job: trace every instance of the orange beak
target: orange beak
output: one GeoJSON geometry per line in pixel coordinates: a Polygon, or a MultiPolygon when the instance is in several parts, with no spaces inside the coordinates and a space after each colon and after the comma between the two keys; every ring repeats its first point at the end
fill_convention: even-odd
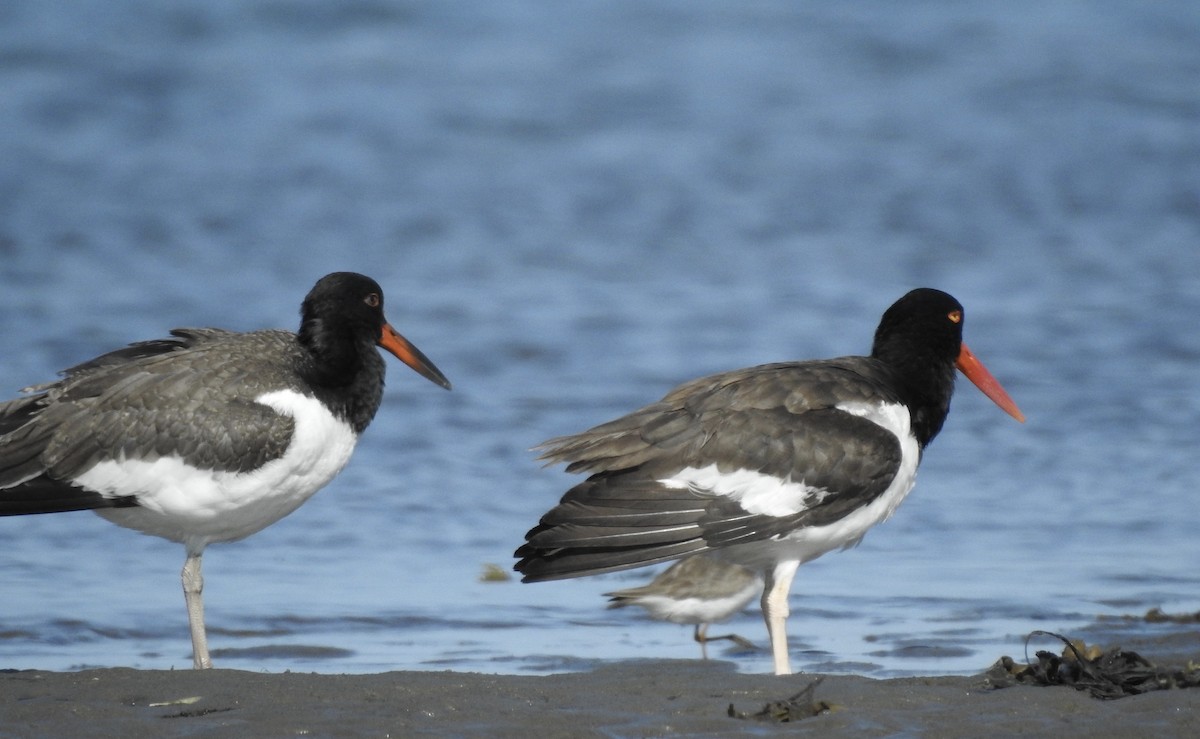
{"type": "Polygon", "coordinates": [[[1024,415],[1000,384],[963,342],[956,363],[958,369],[989,398],[1003,410],[1017,420],[1023,423],[1025,419],[1024,415]]]}
{"type": "Polygon", "coordinates": [[[451,384],[438,368],[419,350],[387,323],[384,323],[378,345],[386,350],[424,377],[447,390],[451,389],[451,384]]]}

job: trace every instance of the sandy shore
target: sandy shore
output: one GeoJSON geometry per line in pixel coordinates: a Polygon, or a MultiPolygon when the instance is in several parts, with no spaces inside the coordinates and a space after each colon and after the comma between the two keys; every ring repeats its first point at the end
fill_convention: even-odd
{"type": "MultiPolygon", "coordinates": [[[[754,734],[953,737],[970,736],[1200,736],[1200,689],[1162,690],[1103,702],[1071,687],[996,686],[996,672],[969,676],[881,679],[852,676],[824,676],[805,705],[826,703],[830,710],[784,725],[729,716],[730,705],[740,714],[757,714],[769,703],[788,699],[818,678],[810,674],[781,677],[739,674],[725,661],[644,661],[608,665],[590,672],[545,676],[520,676],[441,672],[393,672],[365,675],[267,673],[221,669],[206,671],[152,671],[117,668],[66,672],[0,670],[0,737],[217,737],[464,736],[515,737],[713,735],[754,734]]],[[[1125,633],[1121,644],[1160,665],[1183,666],[1200,654],[1200,631],[1184,626],[1150,636],[1125,633]]],[[[1087,641],[1108,642],[1122,630],[1105,628],[1088,629],[1087,641]]]]}
{"type": "Polygon", "coordinates": [[[0,737],[158,737],[411,736],[416,735],[509,737],[723,735],[751,731],[765,734],[952,737],[969,736],[1194,736],[1200,734],[1200,690],[1161,691],[1103,702],[1068,687],[991,689],[985,676],[875,680],[852,676],[827,676],[816,689],[814,698],[831,706],[828,712],[793,723],[779,724],[733,718],[727,714],[731,703],[739,712],[756,713],[768,702],[785,699],[814,680],[809,674],[783,678],[736,674],[726,665],[713,662],[642,662],[602,668],[590,673],[532,677],[451,673],[397,672],[369,675],[267,674],[217,669],[208,672],[107,669],[73,673],[17,672],[0,675],[0,737]]]}

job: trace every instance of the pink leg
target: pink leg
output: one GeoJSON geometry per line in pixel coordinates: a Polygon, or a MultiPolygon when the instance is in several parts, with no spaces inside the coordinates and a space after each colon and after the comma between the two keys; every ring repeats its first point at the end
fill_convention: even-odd
{"type": "Polygon", "coordinates": [[[206,669],[212,667],[207,644],[202,595],[203,583],[201,568],[202,553],[193,553],[189,552],[181,576],[187,609],[193,647],[193,665],[195,669],[206,669]]]}
{"type": "Polygon", "coordinates": [[[780,675],[792,674],[787,642],[786,623],[789,613],[788,599],[792,582],[799,565],[799,561],[786,561],[777,564],[772,570],[768,570],[765,577],[765,586],[761,604],[771,643],[775,674],[780,675]]]}

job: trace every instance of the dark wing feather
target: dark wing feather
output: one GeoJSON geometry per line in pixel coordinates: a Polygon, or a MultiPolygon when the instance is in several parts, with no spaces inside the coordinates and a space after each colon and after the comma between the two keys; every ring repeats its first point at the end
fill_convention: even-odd
{"type": "Polygon", "coordinates": [[[852,359],[771,365],[705,378],[680,387],[659,402],[578,435],[554,439],[543,445],[545,459],[568,462],[568,470],[592,470],[593,476],[572,488],[526,537],[516,568],[530,581],[594,574],[649,564],[708,549],[771,538],[802,527],[827,525],[885,492],[900,466],[900,442],[891,432],[866,419],[833,407],[841,400],[889,398],[882,384],[872,379],[875,366],[868,360],[852,359]],[[718,491],[681,488],[660,483],[685,467],[703,468],[715,462],[722,473],[747,470],[799,482],[827,493],[796,514],[784,516],[755,515],[718,491]]]}
{"type": "Polygon", "coordinates": [[[44,513],[54,513],[104,508],[129,507],[137,504],[135,496],[107,497],[99,493],[52,479],[43,475],[12,488],[0,490],[0,515],[18,515],[44,513]]]}
{"type": "MultiPolygon", "coordinates": [[[[295,343],[285,331],[240,334],[212,329],[172,331],[174,338],[132,345],[65,370],[63,379],[30,389],[36,394],[0,405],[0,515],[100,507],[125,504],[68,483],[98,461],[126,457],[149,459],[176,454],[198,468],[243,472],[281,455],[290,443],[294,421],[254,401],[255,390],[246,383],[245,364],[252,358],[263,373],[262,357],[280,354],[277,346],[295,343]],[[45,508],[37,506],[38,495],[45,495],[45,508]]],[[[280,378],[287,377],[286,367],[280,366],[280,378]]]]}
{"type": "Polygon", "coordinates": [[[724,546],[778,536],[799,528],[829,525],[858,508],[868,504],[887,490],[900,467],[901,457],[900,441],[893,434],[872,422],[844,411],[831,410],[805,412],[792,437],[793,447],[791,479],[828,492],[799,513],[786,516],[772,516],[750,513],[728,498],[714,498],[701,523],[708,544],[713,547],[724,546]]]}
{"type": "Polygon", "coordinates": [[[842,401],[897,400],[880,376],[888,372],[884,365],[865,357],[848,357],[829,360],[768,364],[702,378],[680,385],[657,402],[578,434],[554,438],[539,444],[540,458],[548,463],[567,463],[567,472],[598,472],[632,468],[673,453],[693,457],[716,433],[728,433],[723,427],[730,415],[745,410],[747,421],[760,422],[752,411],[785,412],[798,416],[807,411],[830,409],[842,401]]]}

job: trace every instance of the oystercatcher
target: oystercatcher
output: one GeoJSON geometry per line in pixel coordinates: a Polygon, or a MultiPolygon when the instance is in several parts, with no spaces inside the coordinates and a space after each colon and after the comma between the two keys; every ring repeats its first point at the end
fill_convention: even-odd
{"type": "Polygon", "coordinates": [[[26,396],[0,404],[0,516],[92,509],[115,524],[185,544],[186,558],[182,574],[196,669],[211,667],[203,615],[201,558],[207,544],[243,539],[295,510],[340,471],[381,404],[386,366],[375,345],[384,348],[426,378],[449,390],[451,384],[432,362],[385,321],[381,286],[366,276],[342,271],[322,277],[303,300],[299,333],[277,330],[238,333],[216,329],[176,329],[169,338],[133,344],[65,370],[61,380],[24,389],[26,396]]]}
{"type": "Polygon", "coordinates": [[[737,564],[725,562],[709,554],[698,554],[677,561],[646,584],[604,594],[610,598],[609,608],[638,606],[646,610],[653,618],[674,623],[694,625],[694,640],[700,644],[702,657],[707,659],[706,644],[711,641],[730,640],[744,648],[754,649],[753,643],[736,634],[709,636],[707,632],[709,625],[726,621],[745,608],[748,603],[763,591],[763,581],[757,573],[737,564]]]}
{"type": "Polygon", "coordinates": [[[964,311],[959,302],[945,292],[921,287],[908,293],[883,313],[870,355],[764,365],[696,379],[672,390],[662,400],[579,434],[550,439],[539,447],[548,463],[565,462],[567,471],[592,473],[571,489],[527,534],[515,567],[530,582],[589,575],[641,566],[715,549],[726,559],[764,573],[762,604],[777,674],[791,673],[785,631],[790,585],[799,565],[832,550],[857,545],[869,528],[890,516],[911,488],[923,450],[941,429],[949,408],[956,367],[1007,413],[1023,422],[1021,411],[962,341],[964,311]]]}

